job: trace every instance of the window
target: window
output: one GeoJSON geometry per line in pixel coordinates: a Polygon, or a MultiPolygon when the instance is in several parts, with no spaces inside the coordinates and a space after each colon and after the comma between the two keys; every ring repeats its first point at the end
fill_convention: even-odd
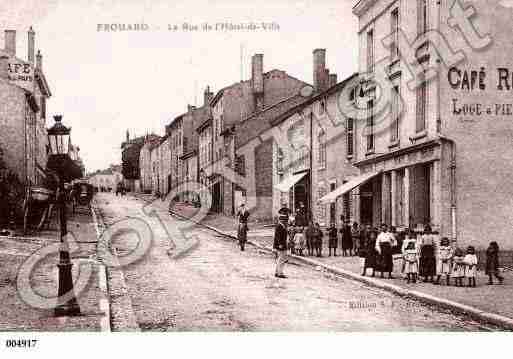
{"type": "Polygon", "coordinates": [[[326,137],[325,133],[323,133],[318,136],[319,147],[318,158],[318,168],[321,169],[325,169],[326,167],[326,137]]]}
{"type": "Polygon", "coordinates": [[[417,0],[417,7],[418,11],[417,11],[418,33],[420,35],[425,34],[427,31],[428,26],[427,11],[427,0],[417,0]]]}
{"type": "Polygon", "coordinates": [[[368,101],[368,105],[367,110],[368,108],[367,123],[367,129],[366,127],[367,135],[366,137],[367,141],[367,151],[372,151],[374,148],[374,137],[373,128],[374,124],[373,109],[373,100],[369,100],[371,101],[368,101]]]}
{"type": "Polygon", "coordinates": [[[370,30],[367,34],[367,71],[371,73],[374,71],[374,37],[373,30],[370,30]]]}
{"type": "Polygon", "coordinates": [[[416,132],[418,133],[424,131],[426,128],[426,117],[427,95],[427,88],[426,75],[426,71],[424,70],[420,78],[420,84],[417,88],[416,93],[416,132]]]}
{"type": "Polygon", "coordinates": [[[394,40],[392,44],[391,45],[391,58],[394,59],[399,56],[399,9],[397,8],[392,11],[391,16],[391,36],[392,34],[394,40]]]}
{"type": "Polygon", "coordinates": [[[243,155],[239,155],[241,156],[236,156],[235,169],[236,172],[242,176],[244,176],[246,175],[245,166],[245,156],[243,155]]]}
{"type": "Polygon", "coordinates": [[[397,142],[399,139],[399,103],[400,89],[398,85],[392,88],[391,93],[391,133],[390,131],[391,136],[390,138],[391,142],[397,142]]]}
{"type": "Polygon", "coordinates": [[[283,165],[284,157],[283,152],[281,148],[278,149],[277,160],[277,168],[278,174],[282,174],[283,172],[283,165]]]}
{"type": "Polygon", "coordinates": [[[354,121],[352,118],[348,118],[347,121],[347,155],[348,157],[353,156],[354,152],[354,121]]]}

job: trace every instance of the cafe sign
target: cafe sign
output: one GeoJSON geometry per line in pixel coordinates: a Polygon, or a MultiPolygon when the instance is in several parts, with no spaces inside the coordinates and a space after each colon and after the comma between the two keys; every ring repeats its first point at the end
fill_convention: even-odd
{"type": "Polygon", "coordinates": [[[19,61],[9,61],[7,64],[7,69],[8,79],[15,84],[29,91],[33,91],[34,73],[34,69],[31,64],[19,61]]]}

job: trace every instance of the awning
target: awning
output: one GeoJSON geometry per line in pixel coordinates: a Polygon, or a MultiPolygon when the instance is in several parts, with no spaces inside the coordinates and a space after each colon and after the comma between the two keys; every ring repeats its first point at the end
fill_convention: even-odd
{"type": "Polygon", "coordinates": [[[293,175],[284,180],[274,187],[277,189],[282,192],[288,192],[292,186],[293,186],[298,182],[305,176],[307,175],[307,171],[296,175],[293,175]]]}
{"type": "Polygon", "coordinates": [[[344,194],[361,185],[368,181],[372,178],[381,173],[381,171],[377,171],[375,172],[369,172],[353,178],[339,187],[333,191],[329,193],[320,199],[319,198],[319,202],[324,203],[331,203],[335,201],[339,197],[344,194]]]}

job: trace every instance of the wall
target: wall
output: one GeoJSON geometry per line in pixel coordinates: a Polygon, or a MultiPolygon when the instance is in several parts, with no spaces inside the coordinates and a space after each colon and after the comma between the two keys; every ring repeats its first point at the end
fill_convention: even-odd
{"type": "Polygon", "coordinates": [[[15,86],[0,78],[0,131],[2,134],[0,137],[0,147],[3,151],[3,157],[7,167],[15,172],[19,177],[21,181],[25,180],[25,122],[25,109],[26,103],[24,91],[20,87],[15,86]]]}
{"type": "Polygon", "coordinates": [[[511,189],[513,185],[513,149],[511,142],[513,131],[512,88],[500,90],[498,86],[498,68],[507,68],[511,72],[508,81],[512,86],[511,70],[513,72],[513,45],[511,41],[511,25],[513,21],[513,9],[499,5],[499,0],[488,1],[467,1],[466,5],[473,5],[477,13],[472,19],[475,28],[481,36],[488,33],[492,42],[487,46],[477,50],[470,49],[462,34],[448,25],[450,2],[443,2],[442,30],[454,48],[463,50],[468,60],[457,65],[460,71],[477,71],[479,76],[482,67],[485,73],[484,89],[477,87],[472,90],[451,87],[448,78],[448,70],[444,69],[441,77],[442,99],[441,105],[442,121],[442,133],[456,143],[457,225],[457,237],[462,246],[472,244],[482,249],[486,247],[491,240],[497,240],[501,248],[513,249],[513,196],[511,189]],[[453,100],[457,100],[457,107],[480,104],[482,114],[455,114],[453,100]],[[502,112],[501,104],[508,106],[509,110],[502,112]]]}

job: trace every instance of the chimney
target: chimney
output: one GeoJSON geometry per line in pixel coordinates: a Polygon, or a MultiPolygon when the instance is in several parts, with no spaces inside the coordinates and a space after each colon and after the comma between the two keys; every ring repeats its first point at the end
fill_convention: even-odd
{"type": "Polygon", "coordinates": [[[256,54],[252,56],[252,82],[253,92],[256,93],[263,93],[264,89],[263,78],[263,54],[256,54]]]}
{"type": "Polygon", "coordinates": [[[331,87],[337,84],[337,74],[329,74],[329,87],[331,87]]]}
{"type": "Polygon", "coordinates": [[[314,89],[319,92],[325,88],[326,79],[325,81],[326,75],[326,49],[315,49],[313,52],[313,79],[314,89]]]}
{"type": "Polygon", "coordinates": [[[11,56],[16,56],[16,30],[5,30],[5,51],[11,56]]]}
{"type": "Polygon", "coordinates": [[[34,66],[35,45],[35,33],[32,27],[33,26],[31,26],[28,32],[28,53],[27,58],[28,56],[28,62],[34,66]]]}
{"type": "Polygon", "coordinates": [[[38,68],[41,72],[42,70],[42,65],[43,67],[42,61],[43,63],[43,57],[39,49],[38,52],[36,56],[36,68],[38,68]]]}
{"type": "Polygon", "coordinates": [[[195,111],[196,107],[192,105],[188,105],[188,113],[191,113],[194,109],[195,111]]]}
{"type": "Polygon", "coordinates": [[[126,135],[126,141],[128,144],[129,140],[129,131],[127,128],[126,135]]]}
{"type": "Polygon", "coordinates": [[[209,86],[207,86],[204,92],[204,106],[208,106],[213,98],[213,94],[210,90],[209,86]]]}
{"type": "Polygon", "coordinates": [[[252,86],[255,102],[255,107],[257,111],[263,110],[264,104],[264,96],[263,98],[264,90],[263,67],[263,54],[256,54],[252,56],[252,76],[251,80],[252,86]]]}

